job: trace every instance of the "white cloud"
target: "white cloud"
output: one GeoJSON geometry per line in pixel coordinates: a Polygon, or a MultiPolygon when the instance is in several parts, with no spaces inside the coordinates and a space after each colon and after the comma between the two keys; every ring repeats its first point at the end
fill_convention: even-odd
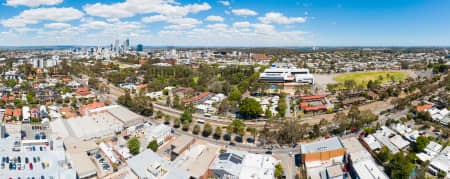
{"type": "Polygon", "coordinates": [[[176,3],[172,0],[126,0],[125,2],[119,3],[109,4],[111,5],[98,3],[94,4],[86,4],[83,8],[89,15],[108,18],[123,18],[132,17],[138,14],[145,14],[156,13],[167,16],[185,16],[191,13],[196,13],[207,10],[211,9],[211,7],[208,3],[198,4],[192,4],[181,6],[176,3]]]}
{"type": "Polygon", "coordinates": [[[71,25],[66,23],[48,23],[50,24],[45,24],[44,27],[50,29],[63,29],[71,27],[71,25]]]}
{"type": "Polygon", "coordinates": [[[298,23],[302,23],[306,22],[306,18],[300,17],[290,17],[292,18],[287,17],[280,13],[276,13],[272,12],[271,13],[267,13],[264,17],[259,17],[258,19],[262,22],[266,24],[274,23],[281,24],[289,24],[298,23]]]}
{"type": "Polygon", "coordinates": [[[79,26],[86,29],[105,29],[112,26],[110,25],[112,24],[107,23],[103,21],[91,21],[93,22],[89,22],[81,25],[79,26]]]}
{"type": "Polygon", "coordinates": [[[244,22],[235,22],[233,25],[233,27],[240,28],[245,28],[250,26],[250,23],[246,21],[244,22]]]}
{"type": "Polygon", "coordinates": [[[214,21],[223,22],[224,20],[224,18],[220,16],[209,16],[204,20],[209,21],[214,21]]]}
{"type": "Polygon", "coordinates": [[[153,15],[155,16],[151,16],[142,18],[142,21],[146,23],[150,23],[163,21],[167,21],[169,18],[169,17],[162,15],[153,15]]]}
{"type": "Polygon", "coordinates": [[[219,1],[217,2],[225,6],[229,6],[230,4],[230,2],[228,1],[219,1]]]}
{"type": "Polygon", "coordinates": [[[253,16],[258,15],[258,13],[252,10],[246,9],[233,9],[232,12],[233,14],[241,16],[253,16]]]}
{"type": "Polygon", "coordinates": [[[262,33],[267,34],[271,33],[275,31],[275,27],[273,25],[263,24],[251,24],[251,28],[252,27],[254,28],[256,33],[262,33]]]}
{"type": "Polygon", "coordinates": [[[84,14],[80,11],[73,8],[37,8],[39,9],[34,9],[26,10],[21,13],[17,16],[4,20],[1,21],[2,25],[8,27],[23,27],[27,25],[28,24],[37,24],[42,21],[53,21],[62,22],[69,21],[77,19],[80,19],[84,14]]]}
{"type": "MultiPolygon", "coordinates": [[[[153,15],[155,16],[151,16],[142,18],[142,22],[149,23],[165,21],[172,24],[181,25],[185,25],[183,26],[179,26],[180,28],[183,27],[187,27],[193,26],[198,24],[202,24],[202,21],[198,20],[194,18],[179,17],[175,17],[160,15],[153,15]]],[[[168,26],[172,29],[176,28],[176,26],[168,26]]],[[[190,27],[192,28],[194,27],[190,27]]]]}
{"type": "Polygon", "coordinates": [[[63,0],[7,0],[6,5],[10,6],[14,6],[14,7],[22,5],[24,6],[33,7],[37,7],[41,5],[55,5],[59,4],[63,2],[63,0]]]}
{"type": "Polygon", "coordinates": [[[217,24],[207,25],[207,27],[212,29],[219,30],[223,30],[229,27],[228,26],[227,24],[222,24],[221,23],[217,24]]]}
{"type": "Polygon", "coordinates": [[[177,25],[170,25],[163,28],[166,29],[171,29],[180,30],[187,29],[191,29],[195,27],[195,25],[189,24],[179,24],[177,25]]]}
{"type": "Polygon", "coordinates": [[[153,45],[168,45],[191,46],[201,45],[202,46],[290,46],[311,45],[312,43],[304,38],[305,33],[301,31],[276,31],[271,25],[263,24],[255,24],[251,25],[254,29],[258,28],[259,30],[266,29],[266,33],[257,32],[247,28],[239,29],[231,28],[224,24],[215,24],[211,25],[208,25],[207,28],[195,28],[187,31],[185,30],[167,30],[159,32],[157,37],[152,39],[153,45]]]}

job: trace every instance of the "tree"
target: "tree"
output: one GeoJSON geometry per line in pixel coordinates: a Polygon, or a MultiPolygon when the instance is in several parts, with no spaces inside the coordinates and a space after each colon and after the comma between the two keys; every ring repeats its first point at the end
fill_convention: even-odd
{"type": "Polygon", "coordinates": [[[175,128],[179,128],[181,124],[181,123],[180,119],[176,118],[175,118],[174,122],[174,126],[175,128]]]}
{"type": "Polygon", "coordinates": [[[246,117],[255,117],[258,115],[263,113],[263,111],[259,102],[252,98],[248,98],[248,97],[243,100],[242,101],[239,106],[238,111],[240,114],[246,117]]]}
{"type": "Polygon", "coordinates": [[[446,177],[447,174],[441,171],[439,171],[437,175],[438,177],[438,178],[442,179],[446,177]]]}
{"type": "Polygon", "coordinates": [[[184,120],[186,121],[183,121],[182,130],[187,131],[189,130],[190,126],[190,124],[188,120],[184,120]]]}
{"type": "Polygon", "coordinates": [[[208,123],[207,122],[204,126],[202,135],[206,137],[208,137],[212,132],[212,126],[208,123]]]}
{"type": "Polygon", "coordinates": [[[241,97],[241,92],[238,90],[234,90],[236,91],[231,92],[228,98],[228,100],[233,101],[239,101],[241,97]]]}
{"type": "Polygon", "coordinates": [[[180,115],[180,120],[184,122],[184,121],[188,121],[189,123],[192,122],[193,116],[192,118],[192,113],[189,111],[185,110],[181,116],[180,115]]]}
{"type": "Polygon", "coordinates": [[[355,88],[357,84],[356,83],[354,80],[345,80],[344,83],[345,88],[347,89],[351,89],[355,88]]]}
{"type": "Polygon", "coordinates": [[[283,175],[283,170],[284,170],[281,164],[279,162],[275,167],[274,174],[277,179],[280,179],[283,175]]]}
{"type": "Polygon", "coordinates": [[[416,141],[414,145],[414,150],[417,152],[423,151],[429,143],[430,142],[428,138],[424,136],[420,135],[416,140],[416,141]]]}
{"type": "Polygon", "coordinates": [[[11,89],[12,88],[16,86],[16,81],[14,79],[10,79],[9,81],[8,79],[8,85],[11,89]]]}
{"type": "Polygon", "coordinates": [[[245,133],[245,128],[239,128],[237,132],[238,136],[240,136],[242,139],[243,137],[244,136],[246,132],[245,133]]]}
{"type": "Polygon", "coordinates": [[[390,161],[387,165],[387,173],[388,171],[390,177],[392,178],[401,179],[408,179],[411,173],[414,168],[414,164],[413,164],[404,156],[403,152],[398,152],[397,154],[393,155],[392,159],[390,161]]]}
{"type": "Polygon", "coordinates": [[[140,142],[137,137],[132,137],[134,138],[129,139],[127,143],[128,145],[128,149],[129,147],[130,153],[132,153],[134,155],[138,154],[139,152],[140,146],[140,142]]]}
{"type": "Polygon", "coordinates": [[[193,133],[194,134],[198,134],[200,131],[200,125],[196,124],[195,126],[194,124],[193,133]]]}
{"type": "Polygon", "coordinates": [[[220,138],[222,135],[222,128],[219,126],[217,126],[215,130],[215,134],[214,134],[216,138],[220,138]]]}
{"type": "Polygon", "coordinates": [[[152,140],[147,146],[147,148],[152,150],[152,151],[156,152],[159,146],[158,145],[158,144],[156,140],[152,140]]]}
{"type": "Polygon", "coordinates": [[[266,109],[265,113],[265,117],[268,119],[270,119],[272,117],[272,113],[270,109],[266,109]]]}
{"type": "Polygon", "coordinates": [[[393,156],[392,155],[389,149],[385,146],[383,146],[377,154],[377,156],[381,161],[385,162],[389,160],[391,160],[389,159],[393,156]]]}
{"type": "Polygon", "coordinates": [[[246,127],[245,123],[242,122],[242,120],[232,120],[234,121],[230,124],[229,125],[231,129],[231,133],[230,131],[229,133],[227,128],[227,133],[231,134],[232,132],[237,133],[239,129],[244,128],[246,127]]]}

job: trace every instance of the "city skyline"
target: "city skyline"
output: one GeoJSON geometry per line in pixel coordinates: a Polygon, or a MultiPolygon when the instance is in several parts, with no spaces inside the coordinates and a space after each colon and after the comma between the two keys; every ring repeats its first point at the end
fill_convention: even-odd
{"type": "Polygon", "coordinates": [[[333,46],[450,46],[450,35],[446,32],[450,27],[446,20],[450,15],[445,7],[449,7],[450,2],[445,0],[427,1],[334,1],[273,1],[265,0],[256,2],[251,0],[235,1],[209,1],[133,0],[90,1],[81,3],[73,0],[2,0],[0,6],[0,46],[36,46],[71,45],[104,46],[114,43],[116,39],[125,40],[129,37],[133,47],[140,43],[146,46],[177,46],[268,47],[333,46]]]}

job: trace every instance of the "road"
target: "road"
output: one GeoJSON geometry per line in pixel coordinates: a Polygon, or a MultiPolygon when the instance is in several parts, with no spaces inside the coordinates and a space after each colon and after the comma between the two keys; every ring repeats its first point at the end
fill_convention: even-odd
{"type": "MultiPolygon", "coordinates": [[[[193,114],[194,121],[195,120],[203,120],[212,123],[216,125],[220,125],[222,126],[227,125],[233,121],[225,119],[220,119],[216,116],[206,117],[200,114],[193,114]]],[[[168,107],[155,103],[153,103],[153,106],[155,110],[158,110],[172,117],[174,117],[179,118],[183,111],[178,110],[168,107]]],[[[247,126],[256,127],[263,127],[265,123],[264,121],[256,121],[258,122],[250,121],[244,121],[244,122],[247,126]]]]}
{"type": "Polygon", "coordinates": [[[285,153],[274,153],[274,157],[275,156],[280,159],[282,165],[284,169],[285,174],[287,179],[291,179],[295,178],[296,174],[298,170],[298,168],[295,164],[295,160],[293,156],[293,154],[285,153]]]}

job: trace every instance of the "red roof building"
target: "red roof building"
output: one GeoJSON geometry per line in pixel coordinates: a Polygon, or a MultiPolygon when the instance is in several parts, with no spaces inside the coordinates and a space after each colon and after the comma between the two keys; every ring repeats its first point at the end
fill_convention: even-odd
{"type": "Polygon", "coordinates": [[[270,60],[273,58],[269,57],[268,57],[264,54],[253,54],[252,58],[255,60],[270,60]]]}
{"type": "Polygon", "coordinates": [[[148,86],[148,84],[142,84],[137,87],[140,89],[149,87],[148,86]]]}
{"type": "Polygon", "coordinates": [[[323,95],[318,95],[316,96],[312,96],[300,97],[300,99],[305,100],[320,100],[326,97],[323,95]]]}
{"type": "Polygon", "coordinates": [[[307,112],[311,112],[323,110],[327,110],[327,106],[316,106],[314,107],[309,107],[305,108],[306,113],[307,112]]]}
{"type": "Polygon", "coordinates": [[[91,93],[88,88],[84,87],[81,87],[77,89],[77,95],[80,96],[85,96],[91,94],[91,93]]]}
{"type": "Polygon", "coordinates": [[[102,107],[105,107],[105,105],[106,104],[102,103],[95,102],[87,105],[82,105],[79,109],[79,111],[82,116],[86,115],[86,110],[90,110],[102,107]]]}
{"type": "Polygon", "coordinates": [[[18,108],[16,108],[15,110],[14,108],[13,115],[14,117],[18,118],[22,116],[22,109],[18,108]]]}
{"type": "Polygon", "coordinates": [[[5,100],[3,101],[8,102],[8,97],[5,93],[1,98],[3,99],[1,100],[5,100]]]}
{"type": "Polygon", "coordinates": [[[302,110],[303,109],[304,109],[308,107],[308,103],[304,102],[303,101],[300,105],[302,110]]]}
{"type": "Polygon", "coordinates": [[[8,117],[13,115],[13,109],[6,109],[4,113],[5,117],[8,117]]]}
{"type": "Polygon", "coordinates": [[[424,104],[426,105],[418,106],[417,106],[416,110],[418,111],[416,112],[421,112],[425,110],[426,109],[431,109],[433,106],[433,104],[424,104]]]}
{"type": "Polygon", "coordinates": [[[199,95],[199,96],[187,99],[185,99],[181,102],[186,103],[195,102],[200,100],[204,100],[203,99],[211,94],[210,92],[205,92],[199,95]]]}

